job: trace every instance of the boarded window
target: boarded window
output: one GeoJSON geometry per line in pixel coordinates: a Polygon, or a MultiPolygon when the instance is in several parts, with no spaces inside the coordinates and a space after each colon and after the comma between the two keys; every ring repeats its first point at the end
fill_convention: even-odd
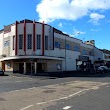
{"type": "Polygon", "coordinates": [[[27,47],[28,49],[32,49],[32,34],[28,34],[27,43],[27,47]]]}
{"type": "Polygon", "coordinates": [[[21,35],[23,34],[19,35],[19,49],[23,49],[23,35],[21,35]]]}
{"type": "Polygon", "coordinates": [[[36,38],[37,42],[37,49],[41,49],[41,35],[37,35],[37,40],[36,38]]]}

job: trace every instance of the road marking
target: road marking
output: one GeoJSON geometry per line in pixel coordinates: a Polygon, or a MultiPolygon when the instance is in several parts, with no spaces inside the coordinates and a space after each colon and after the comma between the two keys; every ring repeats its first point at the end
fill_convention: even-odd
{"type": "Polygon", "coordinates": [[[33,106],[34,105],[30,105],[26,107],[19,110],[25,110],[33,106]]]}
{"type": "MultiPolygon", "coordinates": [[[[92,88],[88,89],[84,89],[73,94],[71,94],[68,96],[63,97],[51,100],[44,102],[36,103],[36,105],[41,105],[53,102],[61,100],[67,99],[71,97],[75,96],[83,92],[90,90],[92,88]]],[[[34,106],[35,105],[30,105],[26,107],[19,110],[25,110],[34,106]]],[[[65,110],[67,110],[66,108],[65,110]]],[[[68,107],[68,109],[69,109],[69,108],[68,107]]]]}
{"type": "Polygon", "coordinates": [[[71,94],[68,96],[63,97],[51,100],[44,102],[37,103],[35,104],[40,105],[53,102],[61,100],[67,99],[71,97],[75,96],[83,92],[90,90],[92,88],[88,89],[84,89],[77,92],[73,94],[71,94]]]}
{"type": "Polygon", "coordinates": [[[67,110],[71,108],[71,106],[67,106],[63,108],[63,110],[67,110]]]}

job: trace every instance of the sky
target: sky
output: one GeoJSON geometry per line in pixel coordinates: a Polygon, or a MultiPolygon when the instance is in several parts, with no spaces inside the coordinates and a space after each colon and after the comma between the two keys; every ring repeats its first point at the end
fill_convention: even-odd
{"type": "Polygon", "coordinates": [[[45,21],[44,22],[54,27],[71,36],[82,40],[83,42],[89,40],[95,40],[95,46],[101,49],[106,49],[110,50],[110,0],[0,0],[0,31],[6,25],[12,24],[13,23],[17,20],[18,21],[25,19],[35,20],[41,22],[45,21]]]}

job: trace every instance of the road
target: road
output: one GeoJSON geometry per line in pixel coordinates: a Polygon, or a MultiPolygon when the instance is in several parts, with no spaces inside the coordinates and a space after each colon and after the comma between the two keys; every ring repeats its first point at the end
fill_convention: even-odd
{"type": "Polygon", "coordinates": [[[43,77],[36,77],[20,76],[22,77],[16,76],[0,76],[0,110],[89,110],[104,110],[102,109],[108,110],[110,107],[110,98],[109,100],[110,94],[110,79],[109,74],[105,75],[97,75],[85,77],[67,77],[61,78],[49,77],[45,76],[43,77]]]}

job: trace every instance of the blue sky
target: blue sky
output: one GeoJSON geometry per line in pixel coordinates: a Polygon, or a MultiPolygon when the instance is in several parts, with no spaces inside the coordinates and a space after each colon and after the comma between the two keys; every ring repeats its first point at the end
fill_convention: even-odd
{"type": "Polygon", "coordinates": [[[3,25],[7,25],[13,23],[17,20],[19,21],[25,19],[35,20],[40,22],[45,21],[45,23],[49,24],[54,27],[66,33],[71,35],[71,36],[75,37],[84,41],[88,40],[92,40],[94,39],[96,43],[96,47],[101,48],[109,49],[110,51],[110,13],[110,1],[108,0],[1,0],[0,3],[0,29],[4,28],[3,27],[3,25]],[[79,33],[81,34],[76,34],[79,33]]]}

